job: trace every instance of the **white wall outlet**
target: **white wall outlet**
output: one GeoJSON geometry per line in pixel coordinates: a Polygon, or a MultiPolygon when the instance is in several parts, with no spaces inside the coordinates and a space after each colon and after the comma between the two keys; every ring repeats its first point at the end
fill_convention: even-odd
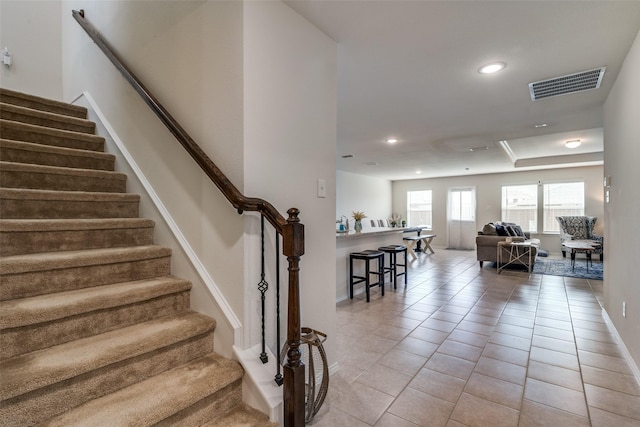
{"type": "Polygon", "coordinates": [[[320,198],[325,198],[326,196],[326,180],[324,179],[318,179],[317,182],[317,197],[320,198]]]}
{"type": "Polygon", "coordinates": [[[626,318],[626,301],[623,301],[622,304],[622,316],[626,318]]]}

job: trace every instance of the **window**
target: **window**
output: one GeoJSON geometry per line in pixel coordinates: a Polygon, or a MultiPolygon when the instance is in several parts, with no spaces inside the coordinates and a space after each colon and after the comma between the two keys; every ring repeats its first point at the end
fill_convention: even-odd
{"type": "Polygon", "coordinates": [[[584,215],[584,182],[566,182],[558,183],[544,184],[543,194],[544,192],[543,232],[560,233],[560,226],[556,219],[557,216],[572,215],[584,215]]]}
{"type": "Polygon", "coordinates": [[[407,224],[415,226],[420,225],[432,225],[432,190],[423,190],[421,191],[407,191],[407,224]]]}
{"type": "Polygon", "coordinates": [[[502,221],[515,223],[521,226],[524,231],[537,232],[537,216],[538,209],[537,205],[538,193],[538,187],[535,183],[528,185],[502,186],[502,221]]]}
{"type": "Polygon", "coordinates": [[[449,191],[450,209],[450,220],[457,221],[475,221],[475,190],[471,189],[454,189],[449,191]]]}

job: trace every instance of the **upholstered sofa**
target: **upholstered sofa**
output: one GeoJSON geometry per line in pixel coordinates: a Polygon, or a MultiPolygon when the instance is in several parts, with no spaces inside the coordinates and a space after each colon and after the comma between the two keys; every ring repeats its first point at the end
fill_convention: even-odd
{"type": "Polygon", "coordinates": [[[498,235],[500,227],[515,227],[520,228],[516,224],[496,222],[490,223],[484,226],[482,231],[479,231],[476,237],[476,241],[477,259],[481,268],[484,261],[497,262],[497,250],[498,242],[507,240],[507,237],[511,237],[512,241],[516,242],[521,241],[526,241],[532,243],[532,257],[534,264],[540,243],[540,239],[530,239],[530,233],[519,230],[520,235],[498,235]]]}
{"type": "MultiPolygon", "coordinates": [[[[599,247],[595,249],[592,253],[599,254],[602,261],[603,257],[603,236],[597,235],[593,233],[597,217],[587,216],[559,216],[555,218],[560,223],[560,238],[561,250],[563,242],[570,240],[592,240],[601,243],[599,247]]],[[[563,257],[566,257],[566,251],[562,250],[563,257]]]]}

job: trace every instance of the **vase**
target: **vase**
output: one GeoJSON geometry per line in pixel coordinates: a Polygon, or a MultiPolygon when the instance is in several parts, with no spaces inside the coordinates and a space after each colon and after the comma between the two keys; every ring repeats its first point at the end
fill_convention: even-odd
{"type": "Polygon", "coordinates": [[[354,228],[355,232],[361,232],[362,230],[362,222],[360,220],[356,220],[355,223],[354,228]]]}

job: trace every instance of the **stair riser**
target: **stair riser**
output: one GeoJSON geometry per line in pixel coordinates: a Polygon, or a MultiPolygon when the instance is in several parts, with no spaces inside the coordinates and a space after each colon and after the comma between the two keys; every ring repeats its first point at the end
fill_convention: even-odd
{"type": "Polygon", "coordinates": [[[4,188],[20,188],[44,190],[67,191],[102,192],[115,193],[124,193],[126,190],[126,181],[118,178],[112,179],[106,179],[97,177],[44,173],[6,170],[4,167],[0,174],[0,180],[4,188]]]}
{"type": "Polygon", "coordinates": [[[4,139],[34,143],[58,147],[86,150],[100,152],[104,152],[104,138],[97,136],[58,131],[51,131],[46,128],[41,128],[14,122],[8,122],[2,121],[0,124],[0,133],[4,139]]]}
{"type": "Polygon", "coordinates": [[[126,301],[122,301],[122,305],[114,308],[99,310],[49,322],[4,330],[0,335],[0,358],[4,359],[48,347],[79,339],[158,318],[183,312],[190,307],[190,295],[189,290],[156,298],[138,303],[130,304],[126,301]]]}
{"type": "Polygon", "coordinates": [[[5,300],[26,297],[108,284],[165,276],[170,274],[170,256],[165,257],[135,261],[93,266],[78,267],[13,274],[1,275],[0,280],[3,285],[0,289],[0,300],[5,300]]]}
{"type": "Polygon", "coordinates": [[[28,150],[24,150],[16,148],[2,147],[0,150],[0,158],[3,161],[19,163],[73,168],[86,169],[109,171],[113,171],[115,162],[114,157],[107,157],[101,158],[78,156],[59,154],[28,150]]]}
{"type": "Polygon", "coordinates": [[[242,403],[242,392],[241,379],[218,391],[214,394],[207,397],[194,404],[190,407],[154,425],[154,427],[172,427],[176,426],[185,427],[197,427],[209,421],[214,420],[224,414],[233,407],[242,403]]]}
{"type": "Polygon", "coordinates": [[[7,120],[40,126],[69,131],[82,133],[93,134],[95,133],[95,123],[90,122],[82,123],[73,123],[58,119],[59,118],[48,118],[35,116],[19,112],[9,111],[3,108],[0,112],[0,118],[7,120]]]}
{"type": "Polygon", "coordinates": [[[83,107],[64,103],[21,93],[5,89],[0,90],[0,101],[4,103],[62,115],[84,119],[87,115],[87,109],[83,107]]]}
{"type": "Polygon", "coordinates": [[[81,375],[25,394],[5,401],[0,408],[0,417],[3,421],[3,427],[32,425],[45,420],[95,398],[105,395],[170,369],[175,366],[195,359],[213,351],[213,333],[207,333],[183,342],[107,366],[81,375]]]}
{"type": "Polygon", "coordinates": [[[153,228],[109,229],[67,231],[0,232],[0,255],[7,256],[25,254],[92,249],[115,247],[127,247],[149,245],[153,244],[153,228]]]}
{"type": "Polygon", "coordinates": [[[74,201],[44,200],[0,199],[0,216],[5,219],[66,219],[70,218],[79,219],[106,218],[135,218],[139,216],[139,201],[74,201]]]}

